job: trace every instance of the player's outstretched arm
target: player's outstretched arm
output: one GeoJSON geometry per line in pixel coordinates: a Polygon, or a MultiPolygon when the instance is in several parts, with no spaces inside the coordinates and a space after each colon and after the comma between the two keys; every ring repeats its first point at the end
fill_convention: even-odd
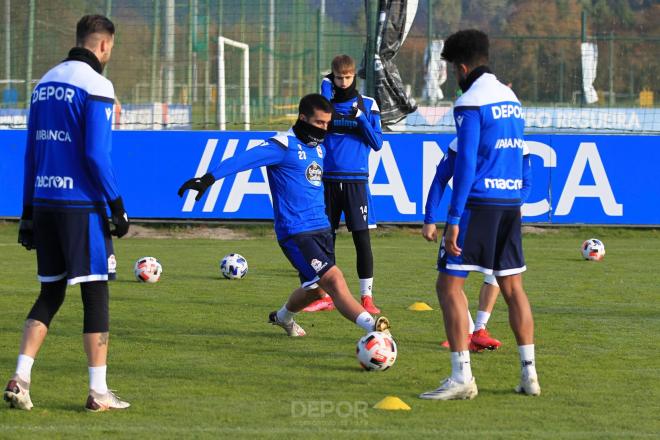
{"type": "Polygon", "coordinates": [[[192,178],[183,183],[178,192],[179,197],[182,197],[187,190],[196,190],[197,194],[194,200],[199,201],[202,197],[207,189],[217,180],[233,174],[262,166],[275,165],[281,162],[285,156],[287,147],[273,140],[269,140],[251,149],[245,151],[238,155],[221,162],[214,170],[202,176],[192,178]]]}
{"type": "Polygon", "coordinates": [[[179,197],[182,197],[186,190],[194,190],[198,192],[195,198],[196,201],[199,201],[204,194],[208,187],[210,187],[215,181],[214,177],[211,173],[207,173],[200,177],[195,177],[188,180],[182,184],[178,191],[179,197]]]}

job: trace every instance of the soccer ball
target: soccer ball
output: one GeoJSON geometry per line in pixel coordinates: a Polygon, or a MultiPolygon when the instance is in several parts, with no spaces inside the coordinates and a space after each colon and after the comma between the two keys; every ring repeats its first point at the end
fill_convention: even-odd
{"type": "Polygon", "coordinates": [[[220,265],[220,270],[224,278],[229,279],[241,279],[245,277],[248,271],[248,265],[247,261],[244,257],[239,254],[235,253],[231,253],[222,258],[220,265]]]}
{"type": "Polygon", "coordinates": [[[384,371],[391,367],[395,362],[397,355],[397,350],[396,343],[390,335],[382,332],[373,331],[364,336],[357,341],[356,355],[361,366],[368,371],[384,371]]]}
{"type": "Polygon", "coordinates": [[[598,261],[602,260],[605,255],[605,246],[600,240],[593,238],[587,240],[582,244],[581,251],[583,258],[587,260],[598,261]]]}
{"type": "Polygon", "coordinates": [[[134,269],[134,274],[137,280],[141,282],[152,283],[156,283],[162,274],[162,267],[159,261],[153,257],[142,257],[135,262],[134,269]]]}

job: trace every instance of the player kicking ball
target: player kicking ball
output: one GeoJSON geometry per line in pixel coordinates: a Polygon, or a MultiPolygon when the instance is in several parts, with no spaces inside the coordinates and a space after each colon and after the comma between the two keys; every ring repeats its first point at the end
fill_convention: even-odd
{"type": "Polygon", "coordinates": [[[305,330],[293,320],[295,315],[320,297],[324,291],[329,293],[336,307],[343,316],[368,332],[375,331],[389,332],[389,321],[384,316],[376,319],[359,303],[354,299],[339,268],[335,264],[333,235],[325,211],[323,181],[322,183],[325,149],[322,144],[332,116],[333,108],[330,102],[320,94],[310,94],[303,97],[299,104],[299,116],[294,126],[288,132],[279,134],[265,141],[260,145],[224,161],[212,171],[200,177],[190,179],[181,186],[178,193],[181,198],[187,189],[197,191],[195,200],[199,201],[207,189],[217,180],[239,172],[266,165],[274,212],[274,226],[279,245],[286,256],[299,273],[301,286],[293,291],[285,304],[277,311],[271,312],[268,319],[269,323],[283,328],[290,337],[306,336],[305,330]]]}
{"type": "MultiPolygon", "coordinates": [[[[356,266],[359,279],[361,302],[364,308],[371,313],[376,314],[381,313],[373,299],[374,262],[370,239],[370,230],[376,227],[375,215],[371,205],[371,199],[368,186],[369,172],[369,155],[371,151],[379,151],[383,144],[379,109],[375,99],[358,94],[355,62],[349,55],[338,55],[332,60],[331,67],[332,72],[323,79],[320,92],[333,103],[334,112],[324,144],[326,149],[325,168],[323,178],[326,210],[333,232],[337,232],[343,211],[347,228],[351,232],[356,252],[356,266]]],[[[331,298],[325,297],[309,306],[304,311],[333,310],[331,298]]]]}

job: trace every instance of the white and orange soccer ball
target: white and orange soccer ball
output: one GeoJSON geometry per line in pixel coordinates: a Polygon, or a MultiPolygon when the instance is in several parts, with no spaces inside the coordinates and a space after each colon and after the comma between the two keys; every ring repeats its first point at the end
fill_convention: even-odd
{"type": "Polygon", "coordinates": [[[137,280],[141,282],[150,283],[156,283],[160,278],[162,274],[162,267],[159,261],[153,257],[142,257],[135,262],[134,269],[134,273],[137,280]]]}
{"type": "Polygon", "coordinates": [[[603,259],[605,255],[605,247],[602,241],[592,238],[587,240],[582,244],[581,251],[583,258],[587,260],[595,261],[599,261],[603,259]]]}
{"type": "Polygon", "coordinates": [[[385,371],[395,363],[397,355],[397,349],[396,344],[391,335],[382,332],[374,331],[364,336],[357,342],[356,354],[361,367],[368,371],[385,371]]]}

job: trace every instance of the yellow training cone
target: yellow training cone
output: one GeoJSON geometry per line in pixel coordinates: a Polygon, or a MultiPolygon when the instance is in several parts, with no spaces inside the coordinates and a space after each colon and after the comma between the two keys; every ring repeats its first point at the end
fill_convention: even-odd
{"type": "Polygon", "coordinates": [[[416,302],[414,303],[408,307],[408,310],[415,311],[428,311],[433,310],[427,303],[423,302],[416,302]]]}
{"type": "Polygon", "coordinates": [[[404,402],[399,398],[395,396],[387,396],[375,405],[374,404],[374,408],[378,409],[387,410],[411,410],[411,407],[404,402]]]}

